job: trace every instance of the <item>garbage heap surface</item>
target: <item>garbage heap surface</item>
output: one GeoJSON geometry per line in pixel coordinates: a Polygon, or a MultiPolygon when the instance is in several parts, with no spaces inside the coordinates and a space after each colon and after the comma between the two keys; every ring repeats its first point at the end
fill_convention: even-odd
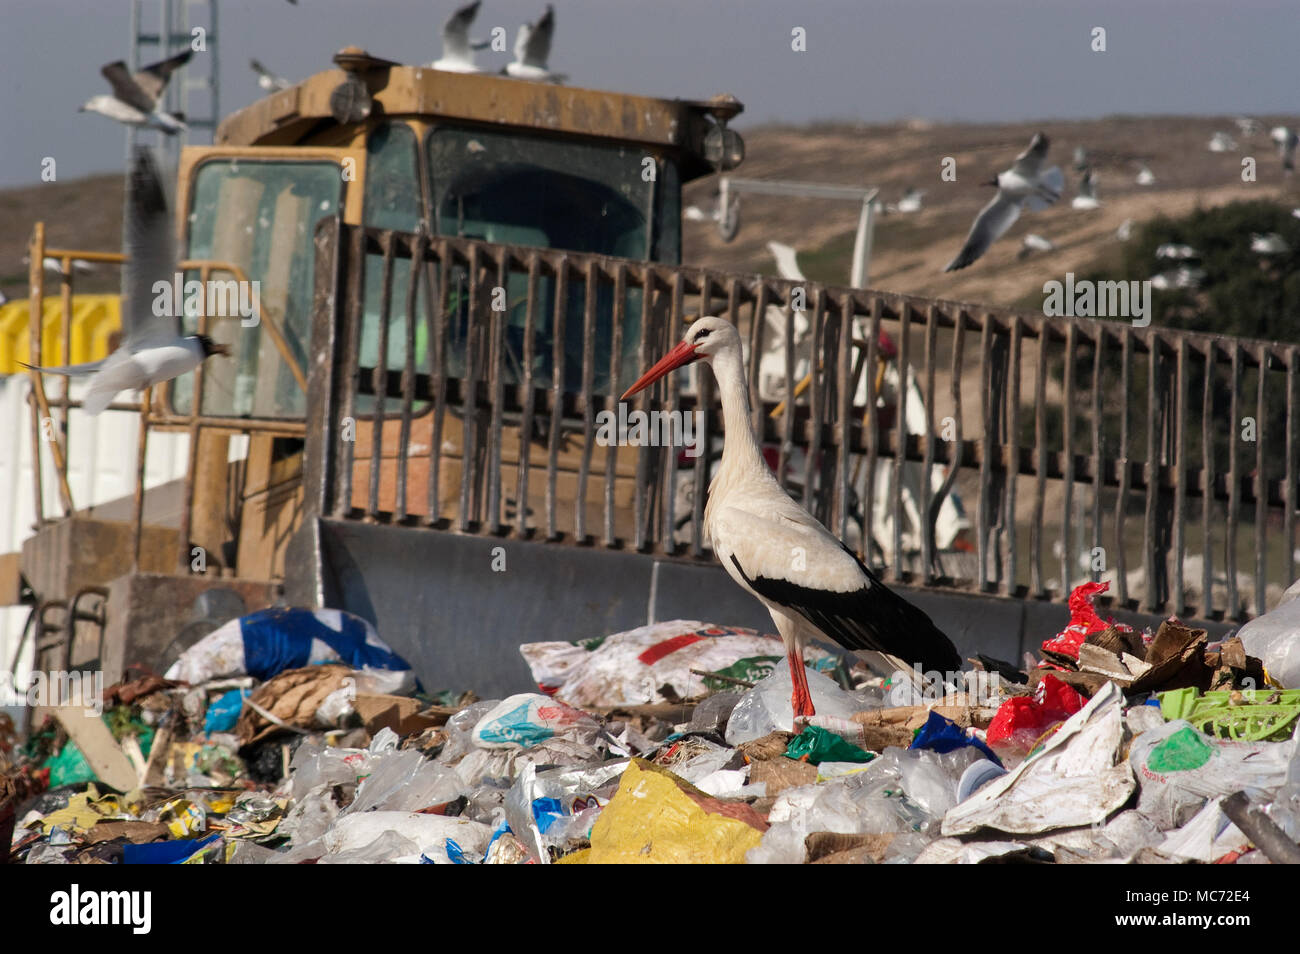
{"type": "Polygon", "coordinates": [[[1220,644],[1173,618],[1145,634],[1097,617],[1090,601],[1105,585],[1088,583],[1074,592],[1070,627],[1044,640],[1038,657],[1012,662],[978,656],[963,674],[875,674],[855,659],[812,647],[804,657],[817,715],[796,726],[791,716],[791,674],[779,639],[737,628],[681,619],[587,640],[523,645],[539,689],[499,699],[427,691],[366,622],[336,611],[268,610],[232,622],[192,646],[164,676],[145,674],[106,689],[98,707],[62,707],[22,738],[0,725],[0,839],[13,863],[397,863],[955,863],[1002,862],[1283,863],[1300,857],[1300,759],[1296,755],[1300,683],[1283,685],[1273,666],[1293,676],[1300,626],[1284,605],[1220,644]]]}

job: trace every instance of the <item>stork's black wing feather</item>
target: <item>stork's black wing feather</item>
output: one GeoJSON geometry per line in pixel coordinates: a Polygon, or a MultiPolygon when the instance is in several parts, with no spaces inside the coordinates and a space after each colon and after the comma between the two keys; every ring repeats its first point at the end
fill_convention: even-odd
{"type": "Polygon", "coordinates": [[[927,614],[890,590],[851,552],[869,582],[857,591],[839,592],[814,589],[785,580],[748,575],[733,552],[731,562],[756,593],[797,613],[845,648],[886,653],[920,666],[923,671],[953,672],[959,670],[961,659],[950,639],[937,628],[927,614]]]}

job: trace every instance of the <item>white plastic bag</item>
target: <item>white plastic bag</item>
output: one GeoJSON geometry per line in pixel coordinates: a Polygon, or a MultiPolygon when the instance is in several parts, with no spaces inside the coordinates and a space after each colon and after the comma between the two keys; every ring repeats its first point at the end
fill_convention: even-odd
{"type": "Polygon", "coordinates": [[[1258,657],[1271,677],[1286,688],[1300,688],[1300,600],[1293,598],[1271,611],[1248,622],[1237,633],[1247,654],[1258,657]]]}

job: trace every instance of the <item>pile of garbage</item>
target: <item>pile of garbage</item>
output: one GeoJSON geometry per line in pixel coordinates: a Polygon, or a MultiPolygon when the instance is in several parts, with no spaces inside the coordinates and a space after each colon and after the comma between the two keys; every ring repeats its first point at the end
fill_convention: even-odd
{"type": "Polygon", "coordinates": [[[732,863],[1289,862],[1300,859],[1299,681],[1278,685],[1274,660],[1300,646],[1300,615],[1288,631],[1266,615],[1221,644],[1171,618],[1146,634],[1098,617],[1090,601],[1104,586],[1091,583],[1074,592],[1071,624],[1020,665],[979,656],[959,686],[932,674],[873,674],[862,663],[814,648],[805,656],[816,716],[793,724],[790,669],[780,640],[747,630],[679,619],[587,641],[523,645],[539,690],[499,699],[429,695],[367,622],[337,611],[271,610],[236,620],[192,646],[164,676],[147,676],[106,689],[102,716],[60,714],[21,743],[0,731],[0,842],[22,863],[732,863]]]}

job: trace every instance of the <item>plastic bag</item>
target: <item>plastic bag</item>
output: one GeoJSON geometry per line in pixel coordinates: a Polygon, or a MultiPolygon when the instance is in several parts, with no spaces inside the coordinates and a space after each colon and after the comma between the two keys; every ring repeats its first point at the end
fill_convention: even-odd
{"type": "Polygon", "coordinates": [[[473,730],[473,741],[476,746],[488,749],[527,749],[557,737],[592,744],[600,728],[593,718],[580,710],[562,704],[542,694],[524,693],[509,697],[483,715],[473,730]]]}
{"type": "Polygon", "coordinates": [[[453,800],[464,790],[455,769],[426,760],[417,750],[409,749],[387,752],[370,759],[370,774],[362,780],[352,803],[339,814],[346,815],[377,810],[413,812],[453,800]]]}
{"type": "MultiPolygon", "coordinates": [[[[521,651],[542,691],[557,694],[574,705],[607,706],[657,703],[668,701],[659,688],[669,685],[678,698],[699,697],[709,690],[725,690],[734,684],[691,672],[698,670],[754,683],[767,675],[786,654],[782,640],[752,630],[688,620],[662,622],[596,639],[576,643],[560,642],[534,643],[521,646],[521,651]]],[[[816,668],[834,668],[839,658],[814,647],[806,654],[816,668]]]]}
{"type": "Polygon", "coordinates": [[[1248,622],[1237,633],[1247,654],[1259,657],[1269,676],[1285,688],[1300,688],[1300,600],[1293,599],[1248,622]]]}
{"type": "Polygon", "coordinates": [[[1041,648],[1050,658],[1053,654],[1077,662],[1079,654],[1079,646],[1085,641],[1087,636],[1106,629],[1111,626],[1122,632],[1132,632],[1132,628],[1125,624],[1101,619],[1093,607],[1093,598],[1109,589],[1109,582],[1089,582],[1075,588],[1068,599],[1071,615],[1070,624],[1053,638],[1043,642],[1041,648]]]}
{"type": "Polygon", "coordinates": [[[243,700],[249,695],[246,689],[232,689],[213,700],[209,705],[204,719],[204,732],[209,735],[216,732],[229,732],[233,730],[243,707],[243,700]]]}
{"type": "Polygon", "coordinates": [[[1163,830],[1182,827],[1201,809],[1207,799],[1222,797],[1243,789],[1252,798],[1269,801],[1286,782],[1289,764],[1296,752],[1296,741],[1247,743],[1218,740],[1205,735],[1185,720],[1174,720],[1162,727],[1139,735],[1131,744],[1129,760],[1141,786],[1138,810],[1150,818],[1163,830]]]}
{"type": "Polygon", "coordinates": [[[409,665],[380,639],[372,624],[362,618],[341,610],[274,607],[246,615],[223,625],[186,650],[168,670],[166,678],[197,684],[222,676],[246,673],[264,681],[284,671],[313,664],[342,662],[354,669],[386,670],[398,674],[399,683],[409,692],[416,687],[409,665]]]}
{"type": "MultiPolygon", "coordinates": [[[[774,731],[793,731],[793,711],[791,705],[793,686],[788,660],[783,658],[771,673],[743,695],[731,713],[727,726],[726,741],[733,746],[765,736],[774,731]]],[[[814,707],[818,715],[848,719],[856,712],[873,707],[871,700],[843,689],[828,677],[809,669],[806,674],[814,707]]]]}
{"type": "Polygon", "coordinates": [[[869,762],[874,755],[850,743],[840,736],[823,728],[810,725],[799,735],[790,741],[785,754],[787,758],[805,761],[817,766],[825,761],[854,762],[869,762]]]}
{"type": "Polygon", "coordinates": [[[1079,693],[1056,677],[1044,675],[1032,696],[1018,696],[1007,699],[997,711],[985,734],[987,744],[1002,757],[1025,756],[1052,726],[1064,722],[1084,707],[1085,701],[1079,693]]]}

